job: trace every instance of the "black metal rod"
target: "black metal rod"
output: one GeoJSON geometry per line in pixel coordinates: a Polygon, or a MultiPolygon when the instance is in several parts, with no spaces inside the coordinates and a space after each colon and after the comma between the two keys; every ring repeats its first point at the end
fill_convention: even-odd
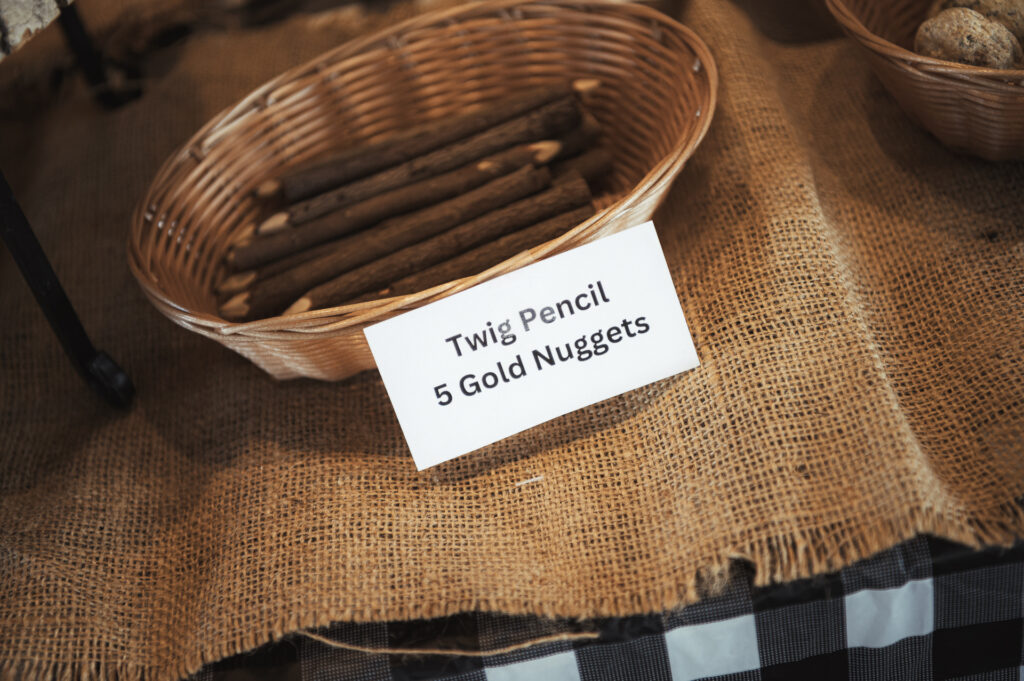
{"type": "Polygon", "coordinates": [[[75,5],[61,5],[58,20],[71,50],[75,55],[89,84],[94,87],[98,87],[106,82],[106,72],[102,56],[95,46],[78,13],[75,5]]]}
{"type": "MultiPolygon", "coordinates": [[[[64,0],[57,0],[60,10],[58,21],[69,47],[74,54],[98,102],[107,109],[114,109],[142,95],[139,83],[119,81],[116,85],[110,79],[112,65],[108,63],[82,21],[75,4],[69,4],[64,0]]],[[[124,74],[124,69],[116,69],[124,74]]]]}
{"type": "Polygon", "coordinates": [[[4,176],[0,171],[0,235],[7,246],[63,348],[80,374],[111,404],[122,407],[130,405],[134,393],[134,388],[129,377],[104,353],[97,351],[90,340],[75,311],[4,176]]]}

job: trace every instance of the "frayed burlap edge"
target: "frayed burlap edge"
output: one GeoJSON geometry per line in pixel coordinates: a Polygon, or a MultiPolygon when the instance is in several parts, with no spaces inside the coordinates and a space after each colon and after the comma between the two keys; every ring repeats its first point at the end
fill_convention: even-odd
{"type": "MultiPolygon", "coordinates": [[[[0,680],[5,681],[143,681],[148,679],[175,678],[175,671],[126,663],[73,662],[45,660],[11,660],[0,662],[0,680]]],[[[181,674],[176,677],[180,678],[188,674],[181,674]]]]}
{"type": "MultiPolygon", "coordinates": [[[[656,589],[643,594],[620,594],[581,604],[576,613],[569,614],[550,604],[537,603],[532,611],[525,611],[522,602],[514,605],[499,599],[482,599],[471,604],[417,604],[398,609],[394,620],[444,617],[471,610],[556,617],[606,617],[672,611],[719,593],[729,582],[731,571],[738,561],[749,562],[753,568],[755,586],[801,579],[839,570],[920,534],[930,534],[973,547],[1012,545],[1024,532],[1024,500],[1015,500],[993,508],[983,517],[952,518],[928,509],[912,509],[905,518],[881,520],[854,535],[839,526],[818,528],[753,542],[744,548],[722,553],[694,572],[686,583],[675,588],[656,589]]],[[[329,645],[370,653],[410,654],[410,649],[367,649],[330,641],[308,632],[341,621],[364,622],[380,620],[368,611],[347,610],[332,612],[294,614],[267,631],[242,633],[233,642],[212,643],[168,664],[148,666],[124,662],[29,660],[0,661],[0,681],[171,681],[187,677],[207,665],[291,635],[306,636],[329,645]]],[[[552,642],[551,635],[515,644],[516,650],[552,642]]],[[[479,651],[444,650],[449,655],[479,655],[479,651]]],[[[441,651],[423,649],[422,653],[436,653],[441,651]]],[[[168,651],[175,646],[168,640],[168,651]]]]}

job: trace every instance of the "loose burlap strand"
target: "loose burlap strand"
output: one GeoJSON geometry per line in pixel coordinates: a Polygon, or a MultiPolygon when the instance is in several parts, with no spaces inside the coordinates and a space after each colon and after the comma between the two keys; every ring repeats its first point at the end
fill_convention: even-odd
{"type": "Polygon", "coordinates": [[[404,655],[441,655],[482,658],[511,653],[546,644],[558,642],[576,642],[599,639],[600,632],[581,632],[552,634],[531,639],[497,648],[482,650],[459,649],[446,647],[427,648],[423,647],[400,648],[396,647],[376,647],[360,645],[333,639],[305,630],[299,630],[297,634],[330,647],[369,654],[404,655]]]}
{"type": "Polygon", "coordinates": [[[658,228],[703,365],[695,370],[579,411],[423,473],[416,473],[379,377],[369,373],[343,383],[273,382],[234,353],[168,322],[147,303],[127,271],[123,246],[131,210],[165,157],[209,118],[269,77],[344,40],[347,24],[298,18],[250,31],[199,34],[157,56],[143,99],[114,112],[98,111],[82,88],[68,86],[49,109],[2,123],[0,162],[96,342],[130,371],[140,392],[130,413],[114,413],[94,397],[70,368],[8,256],[0,256],[0,678],[176,679],[210,662],[293,632],[331,623],[440,616],[473,609],[579,617],[630,614],[676,608],[713,589],[734,559],[751,561],[759,584],[833,570],[923,531],[971,544],[1009,542],[1022,532],[1024,409],[1024,233],[1019,216],[1024,164],[990,164],[950,153],[908,121],[871,74],[853,43],[763,18],[794,17],[792,9],[692,0],[682,18],[708,42],[721,68],[721,99],[711,131],[657,215],[658,228]]]}

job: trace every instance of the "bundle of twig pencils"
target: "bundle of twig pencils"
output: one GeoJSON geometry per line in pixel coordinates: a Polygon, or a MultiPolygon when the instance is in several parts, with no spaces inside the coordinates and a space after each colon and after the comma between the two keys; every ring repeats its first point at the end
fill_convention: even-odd
{"type": "Polygon", "coordinates": [[[297,169],[262,183],[257,194],[271,206],[284,206],[238,236],[225,261],[231,274],[217,285],[221,315],[232,321],[249,320],[413,292],[476,273],[569,230],[594,214],[590,186],[611,168],[611,155],[596,143],[601,133],[597,122],[585,111],[584,100],[599,82],[581,79],[563,87],[534,91],[477,108],[462,115],[411,128],[375,143],[352,148],[315,165],[297,169]]]}

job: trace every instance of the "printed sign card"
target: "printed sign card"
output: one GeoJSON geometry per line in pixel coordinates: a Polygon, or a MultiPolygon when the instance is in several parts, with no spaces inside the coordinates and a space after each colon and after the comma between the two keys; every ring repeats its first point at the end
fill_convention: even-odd
{"type": "Polygon", "coordinates": [[[452,296],[367,328],[366,337],[419,471],[568,413],[700,365],[653,223],[648,223],[601,239],[512,272],[452,296]]]}

